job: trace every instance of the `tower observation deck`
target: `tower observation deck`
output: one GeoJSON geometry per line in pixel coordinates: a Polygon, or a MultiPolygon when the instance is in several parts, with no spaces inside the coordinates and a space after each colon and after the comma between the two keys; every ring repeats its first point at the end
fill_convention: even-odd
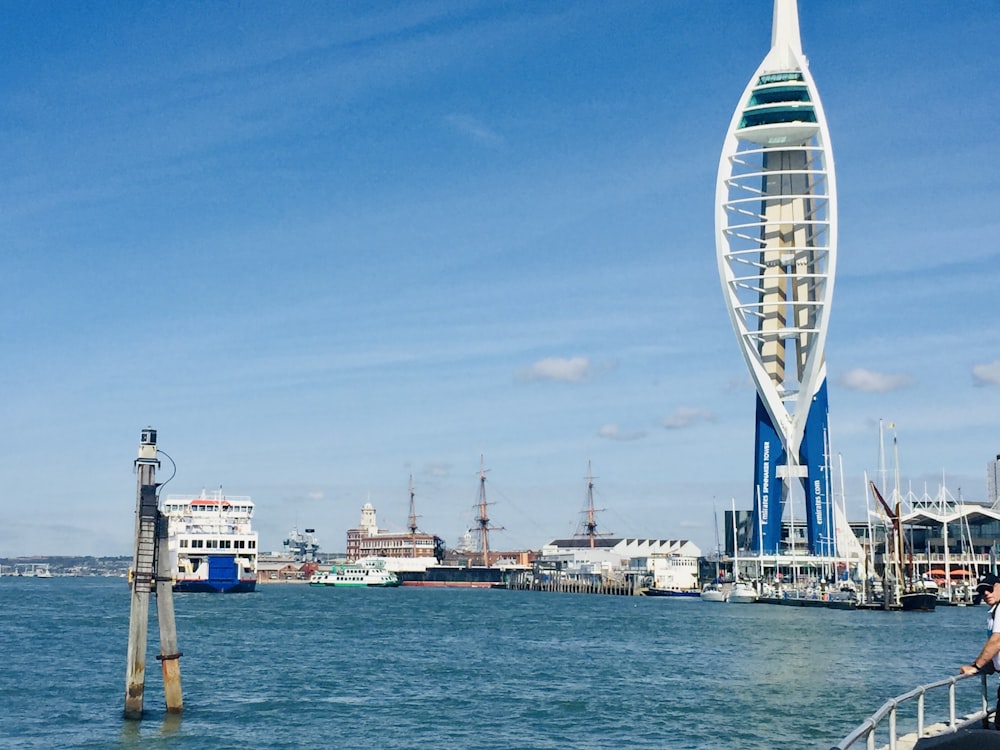
{"type": "Polygon", "coordinates": [[[823,108],[801,47],[796,0],[775,0],[771,48],[747,84],[732,118],[722,150],[716,188],[716,250],[721,283],[734,331],[757,391],[756,410],[753,548],[764,555],[779,553],[783,520],[801,500],[804,505],[808,551],[817,555],[835,555],[828,463],[828,409],[824,350],[833,290],[836,254],[837,207],[833,157],[823,108]]]}

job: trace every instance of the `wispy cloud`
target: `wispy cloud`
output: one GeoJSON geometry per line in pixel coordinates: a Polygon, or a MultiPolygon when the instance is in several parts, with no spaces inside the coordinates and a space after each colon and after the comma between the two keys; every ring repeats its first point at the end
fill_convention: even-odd
{"type": "Polygon", "coordinates": [[[518,370],[516,374],[517,379],[524,382],[529,382],[547,380],[563,382],[581,382],[587,380],[595,373],[595,369],[588,357],[573,357],[569,358],[549,357],[537,361],[529,367],[518,370]]]}
{"type": "Polygon", "coordinates": [[[438,462],[432,462],[425,464],[423,470],[423,474],[428,477],[436,479],[444,478],[450,476],[451,470],[450,464],[438,462]]]}
{"type": "Polygon", "coordinates": [[[323,491],[318,490],[314,491],[298,492],[286,495],[282,498],[282,502],[292,505],[308,505],[323,502],[325,496],[323,491]]]}
{"type": "Polygon", "coordinates": [[[622,431],[618,424],[610,423],[602,426],[598,432],[598,436],[605,439],[620,441],[631,441],[640,440],[646,437],[646,432],[641,430],[635,431],[622,431]]]}
{"type": "Polygon", "coordinates": [[[501,135],[473,116],[462,114],[450,114],[445,119],[446,123],[454,130],[477,144],[485,146],[496,147],[503,145],[506,141],[501,135]]]}
{"type": "Polygon", "coordinates": [[[972,367],[972,375],[976,386],[996,386],[1000,385],[1000,359],[991,363],[977,364],[972,367]]]}
{"type": "Polygon", "coordinates": [[[843,386],[851,390],[874,393],[884,393],[900,389],[911,384],[913,378],[904,374],[881,373],[861,368],[857,368],[846,372],[842,375],[839,382],[843,386]]]}
{"type": "Polygon", "coordinates": [[[714,413],[704,409],[693,407],[678,407],[672,414],[662,419],[660,424],[667,429],[683,429],[694,425],[701,422],[709,422],[714,421],[715,417],[714,413]]]}

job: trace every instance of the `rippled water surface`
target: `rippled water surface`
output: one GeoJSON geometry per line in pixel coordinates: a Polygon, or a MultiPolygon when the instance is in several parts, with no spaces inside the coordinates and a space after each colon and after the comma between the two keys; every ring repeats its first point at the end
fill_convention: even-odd
{"type": "Polygon", "coordinates": [[[123,720],[129,592],[123,579],[65,578],[0,578],[0,748],[379,748],[384,750],[506,748],[568,749],[645,748],[829,748],[889,697],[950,674],[977,654],[984,639],[985,608],[945,608],[933,613],[848,612],[677,600],[485,590],[335,589],[273,584],[248,595],[175,594],[185,708],[182,718],[165,714],[153,604],[143,721],[123,720]]]}

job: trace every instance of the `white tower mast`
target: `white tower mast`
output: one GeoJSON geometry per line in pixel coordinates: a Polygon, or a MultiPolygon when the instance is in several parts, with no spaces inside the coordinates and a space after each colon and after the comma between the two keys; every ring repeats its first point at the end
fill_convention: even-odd
{"type": "MultiPolygon", "coordinates": [[[[817,429],[825,429],[825,342],[833,291],[836,253],[836,189],[830,140],[822,105],[801,47],[796,0],[775,0],[771,48],[750,80],[733,115],[721,154],[716,191],[716,247],[720,277],[730,318],[760,400],[783,449],[784,463],[758,470],[758,489],[768,484],[761,471],[772,471],[781,482],[781,500],[789,500],[792,483],[810,479],[824,446],[808,446],[809,455],[801,456],[808,422],[823,420],[817,429]],[[810,408],[822,388],[821,405],[810,420],[810,408]]],[[[777,458],[773,449],[757,461],[763,465],[777,458]]],[[[763,506],[758,508],[766,523],[768,511],[766,493],[763,506]]]]}

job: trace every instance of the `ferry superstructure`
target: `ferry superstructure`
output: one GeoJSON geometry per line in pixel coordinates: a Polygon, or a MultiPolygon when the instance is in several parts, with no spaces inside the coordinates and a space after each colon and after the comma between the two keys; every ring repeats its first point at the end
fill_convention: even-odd
{"type": "Polygon", "coordinates": [[[775,0],[771,48],[749,81],[732,117],[720,158],[716,194],[716,252],[724,296],[736,336],[757,391],[756,410],[754,548],[763,554],[779,553],[784,511],[799,496],[804,504],[809,554],[836,555],[827,463],[828,426],[825,345],[833,292],[837,241],[837,200],[833,157],[824,111],[801,46],[796,0],[775,0]]]}
{"type": "Polygon", "coordinates": [[[174,590],[180,592],[238,593],[255,591],[257,577],[258,533],[252,530],[251,521],[255,506],[250,497],[227,497],[219,490],[208,495],[203,491],[200,495],[169,495],[162,506],[169,523],[169,540],[168,545],[175,574],[174,590]]]}

